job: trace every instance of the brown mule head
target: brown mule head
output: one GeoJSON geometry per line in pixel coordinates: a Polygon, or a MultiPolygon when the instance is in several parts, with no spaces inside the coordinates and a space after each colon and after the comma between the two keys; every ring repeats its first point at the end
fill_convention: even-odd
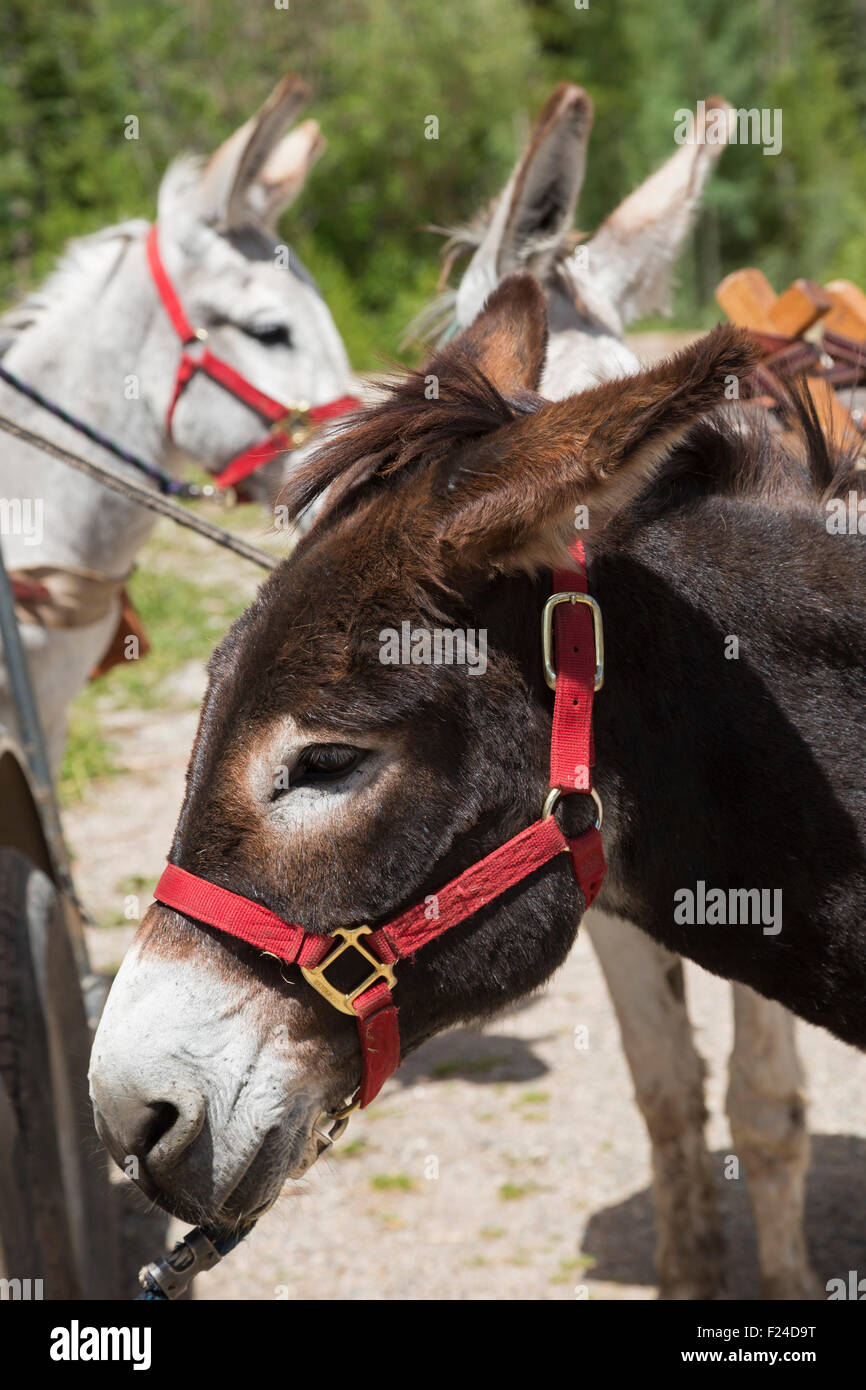
{"type": "MultiPolygon", "coordinates": [[[[750,352],[734,329],[719,330],[661,367],[555,404],[534,394],[544,362],[546,327],[542,293],[531,276],[508,277],[473,327],[327,445],[293,486],[286,503],[295,509],[332,483],[326,511],[216,650],[171,860],[316,932],[380,921],[425,896],[538,817],[546,788],[551,713],[538,655],[538,614],[549,580],[544,570],[561,557],[579,502],[588,505],[591,525],[601,525],[697,418],[722,401],[725,377],[745,370],[750,352]],[[426,665],[418,635],[436,628],[472,632],[474,661],[426,665]],[[408,661],[393,660],[393,636],[409,632],[408,661]]],[[[162,1204],[189,1219],[252,1216],[273,1202],[285,1178],[301,1174],[316,1157],[315,1122],[322,1112],[337,1108],[358,1084],[357,1029],[288,968],[233,939],[156,904],[150,909],[115,984],[95,1043],[92,1084],[99,1129],[116,1158],[138,1154],[141,1185],[162,1204]]],[[[458,1020],[485,1015],[538,987],[566,956],[583,907],[568,865],[556,861],[398,968],[396,992],[404,1051],[458,1020]]],[[[591,816],[583,804],[563,810],[572,834],[591,816]]]]}

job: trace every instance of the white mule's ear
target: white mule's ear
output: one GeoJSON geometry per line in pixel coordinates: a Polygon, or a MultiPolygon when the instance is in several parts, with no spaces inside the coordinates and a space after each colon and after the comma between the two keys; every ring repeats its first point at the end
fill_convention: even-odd
{"type": "Polygon", "coordinates": [[[576,85],[564,83],[558,86],[540,113],[528,141],[496,206],[491,221],[466,271],[457,293],[457,316],[460,326],[468,326],[503,276],[523,269],[543,281],[552,267],[563,240],[572,226],[585,171],[586,151],[593,120],[593,105],[587,93],[576,85]]]}
{"type": "MultiPolygon", "coordinates": [[[[195,190],[195,213],[200,219],[216,225],[222,232],[262,221],[272,202],[272,196],[261,182],[270,159],[277,155],[286,129],[309,101],[310,93],[308,86],[298,75],[290,74],[281,80],[258,112],[223,143],[211,157],[202,172],[195,190]]],[[[298,148],[306,142],[303,136],[298,148]]]]}
{"type": "Polygon", "coordinates": [[[598,300],[599,317],[609,323],[611,307],[620,321],[610,327],[621,332],[633,320],[649,313],[669,311],[673,268],[694,218],[705,183],[727,141],[727,121],[711,114],[731,109],[722,97],[712,97],[700,106],[694,141],[680,147],[674,155],[616,208],[590,241],[583,246],[567,264],[567,274],[584,303],[592,309],[598,300]],[[704,137],[711,124],[714,143],[707,143],[704,137]]]}
{"type": "Polygon", "coordinates": [[[285,208],[297,197],[304,185],[311,169],[324,151],[327,143],[317,121],[310,119],[303,122],[282,138],[267,160],[257,179],[249,191],[249,200],[258,213],[261,223],[273,229],[285,208]]]}

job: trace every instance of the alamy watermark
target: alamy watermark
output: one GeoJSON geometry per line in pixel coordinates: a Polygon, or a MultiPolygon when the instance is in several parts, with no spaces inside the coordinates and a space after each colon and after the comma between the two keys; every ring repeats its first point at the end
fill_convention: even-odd
{"type": "Polygon", "coordinates": [[[761,925],[764,935],[776,935],[782,930],[782,889],[739,888],[726,890],[719,888],[707,888],[705,881],[699,879],[695,889],[681,888],[674,892],[674,922],[683,925],[761,925]]]}
{"type": "Polygon", "coordinates": [[[866,497],[855,490],[850,490],[846,496],[829,499],[826,504],[827,517],[825,525],[828,533],[834,535],[866,535],[866,497]]]}
{"type": "Polygon", "coordinates": [[[49,1356],[54,1361],[130,1361],[135,1371],[150,1369],[151,1363],[152,1328],[148,1326],[82,1326],[78,1319],[72,1319],[68,1326],[59,1325],[52,1329],[49,1356]]]}
{"type": "Polygon", "coordinates": [[[0,497],[0,536],[23,536],[25,545],[41,545],[43,537],[44,515],[44,502],[42,498],[10,498],[0,497]]]}
{"type": "Polygon", "coordinates": [[[402,621],[400,628],[383,628],[379,634],[380,651],[379,658],[382,665],[465,665],[470,675],[483,674],[487,668],[487,629],[413,628],[409,621],[402,621]]]}
{"type": "Polygon", "coordinates": [[[713,107],[707,111],[705,101],[699,100],[696,111],[686,108],[678,108],[674,114],[675,127],[673,140],[680,145],[706,144],[710,145],[739,144],[761,145],[765,156],[777,156],[782,150],[782,110],[778,108],[743,108],[713,107]]]}
{"type": "Polygon", "coordinates": [[[19,1278],[0,1278],[0,1301],[42,1301],[44,1296],[43,1287],[43,1279],[19,1278]]]}
{"type": "Polygon", "coordinates": [[[826,1282],[827,1301],[866,1301],[866,1278],[861,1278],[857,1270],[848,1270],[847,1279],[840,1277],[832,1278],[826,1282]]]}

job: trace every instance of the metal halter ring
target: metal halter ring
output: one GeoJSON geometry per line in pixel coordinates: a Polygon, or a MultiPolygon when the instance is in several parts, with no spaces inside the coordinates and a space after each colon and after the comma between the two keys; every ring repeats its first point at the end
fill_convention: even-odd
{"type": "Polygon", "coordinates": [[[596,814],[595,829],[600,830],[603,822],[603,806],[600,796],[594,788],[585,791],[557,788],[552,788],[548,793],[543,806],[541,820],[546,819],[553,811],[560,797],[566,794],[575,794],[590,795],[596,807],[596,814]]]}
{"type": "Polygon", "coordinates": [[[315,1123],[314,1131],[318,1144],[318,1157],[333,1145],[344,1133],[349,1121],[350,1116],[360,1103],[360,1092],[358,1092],[352,1101],[340,1110],[333,1112],[324,1112],[315,1123]],[[332,1124],[326,1133],[319,1129],[319,1123],[332,1124]]]}

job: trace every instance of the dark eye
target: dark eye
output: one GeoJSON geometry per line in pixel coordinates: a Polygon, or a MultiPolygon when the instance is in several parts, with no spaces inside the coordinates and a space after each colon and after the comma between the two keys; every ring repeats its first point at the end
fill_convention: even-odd
{"type": "Polygon", "coordinates": [[[334,744],[332,745],[312,745],[303,750],[290,776],[289,783],[290,788],[301,785],[312,786],[320,785],[339,780],[357,767],[364,756],[364,750],[348,746],[334,744]]]}
{"type": "Polygon", "coordinates": [[[242,331],[251,337],[267,346],[280,346],[287,347],[291,346],[291,335],[287,326],[282,324],[247,324],[241,325],[242,331]]]}

